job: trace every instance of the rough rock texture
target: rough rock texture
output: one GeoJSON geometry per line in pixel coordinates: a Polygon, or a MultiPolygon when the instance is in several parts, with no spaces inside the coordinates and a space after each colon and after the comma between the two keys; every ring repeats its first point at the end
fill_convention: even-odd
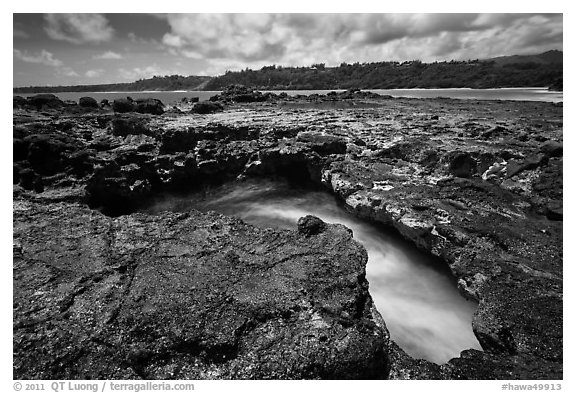
{"type": "Polygon", "coordinates": [[[211,97],[209,101],[222,101],[228,103],[236,103],[257,102],[261,102],[267,100],[267,95],[241,85],[232,85],[225,88],[221,93],[211,97]]]}
{"type": "Polygon", "coordinates": [[[133,100],[126,98],[122,98],[118,99],[115,99],[112,104],[112,108],[114,112],[121,113],[133,112],[135,109],[135,105],[133,101],[133,100]]]}
{"type": "Polygon", "coordinates": [[[99,104],[98,103],[94,98],[90,97],[81,97],[79,100],[78,104],[80,107],[95,108],[99,108],[99,104]]]}
{"type": "MultiPolygon", "coordinates": [[[[550,103],[435,99],[429,100],[377,98],[347,91],[347,99],[338,101],[338,95],[297,99],[278,96],[278,102],[234,105],[212,114],[117,115],[102,113],[71,114],[63,108],[59,116],[16,108],[13,132],[14,164],[15,297],[20,296],[19,311],[15,311],[15,328],[32,314],[32,333],[15,334],[15,361],[20,376],[89,377],[88,372],[120,377],[162,377],[160,362],[183,357],[174,375],[204,378],[284,377],[295,378],[375,376],[372,362],[362,363],[345,374],[340,363],[325,360],[337,353],[308,343],[304,330],[292,330],[291,318],[305,311],[293,311],[286,321],[267,319],[249,329],[223,306],[218,309],[227,325],[209,337],[210,326],[177,330],[179,321],[169,316],[154,321],[144,318],[146,307],[130,295],[133,288],[125,282],[134,268],[149,269],[155,276],[163,261],[175,258],[178,272],[192,247],[185,239],[196,230],[179,226],[185,221],[214,234],[214,244],[242,244],[240,235],[208,227],[207,220],[231,224],[236,221],[218,217],[168,215],[156,218],[133,214],[148,198],[168,190],[182,191],[247,176],[285,176],[299,182],[321,184],[340,198],[355,215],[391,226],[416,246],[446,261],[457,280],[461,294],[479,302],[472,328],[484,351],[469,351],[441,366],[411,358],[392,342],[378,337],[386,332],[384,323],[373,316],[372,336],[361,334],[369,315],[351,314],[352,326],[361,335],[335,336],[334,347],[346,342],[349,359],[383,359],[381,377],[420,379],[561,379],[563,355],[562,271],[563,185],[562,106],[550,103]],[[96,255],[106,249],[109,266],[119,265],[113,295],[92,290],[112,276],[79,280],[77,270],[57,266],[93,249],[89,263],[102,263],[85,274],[108,270],[96,255]],[[35,303],[35,296],[71,300],[64,302],[88,333],[69,342],[63,323],[70,323],[51,306],[35,303]],[[129,322],[120,310],[108,325],[91,315],[92,303],[108,311],[124,301],[142,312],[129,322]],[[101,363],[102,369],[90,367],[94,345],[113,352],[122,350],[124,372],[101,363]],[[51,230],[57,214],[76,222],[77,233],[91,233],[86,239],[102,239],[102,250],[91,243],[84,247],[75,232],[51,230]],[[26,357],[36,335],[50,342],[53,357],[36,362],[26,357]],[[87,339],[101,327],[116,342],[87,339]],[[249,342],[258,349],[271,345],[265,356],[254,355],[242,345],[249,342]],[[124,333],[121,326],[145,326],[149,322],[155,329],[124,333]],[[253,336],[234,339],[228,332],[240,326],[253,336]],[[289,354],[297,341],[304,352],[299,364],[289,354]],[[162,254],[161,240],[184,253],[162,254]],[[92,299],[74,306],[85,290],[92,299]],[[53,250],[24,254],[17,248],[53,250]],[[119,243],[136,251],[128,259],[119,243]],[[267,335],[284,337],[283,341],[265,342],[267,335]],[[383,345],[377,353],[369,336],[383,345]],[[83,359],[83,366],[73,367],[76,357],[83,359]],[[108,218],[88,208],[100,210],[117,219],[108,218]],[[88,346],[87,352],[65,349],[88,346]],[[198,361],[199,375],[189,370],[198,361]],[[40,281],[28,287],[28,276],[40,281]],[[222,360],[223,355],[235,354],[234,360],[222,360]],[[200,340],[187,335],[200,330],[200,340]],[[49,312],[50,319],[36,315],[49,312]]],[[[330,235],[346,236],[329,225],[327,230],[313,219],[302,220],[300,232],[287,235],[291,245],[329,253],[331,245],[313,243],[330,235]]],[[[196,299],[181,297],[165,286],[167,294],[141,277],[155,296],[150,312],[159,312],[156,301],[179,310],[196,299]]],[[[244,227],[245,234],[255,235],[273,259],[282,256],[267,233],[244,227]]],[[[269,280],[301,280],[298,269],[280,273],[269,280]]],[[[339,271],[313,265],[326,278],[338,284],[339,271]]],[[[330,294],[348,304],[347,289],[339,287],[330,294]]],[[[203,303],[194,303],[192,314],[202,316],[203,303]]],[[[240,275],[258,288],[257,275],[240,275]]],[[[245,301],[236,311],[249,319],[245,301]]],[[[297,304],[304,296],[295,289],[291,295],[297,304]]],[[[356,282],[354,291],[364,291],[364,282],[356,282]]],[[[240,250],[250,251],[252,238],[240,250]]],[[[212,270],[202,270],[209,283],[212,270]]],[[[346,239],[346,249],[357,244],[346,239]]]]}
{"type": "Polygon", "coordinates": [[[219,103],[215,102],[210,102],[202,101],[204,102],[199,102],[194,104],[191,110],[192,112],[200,114],[207,114],[221,111],[223,110],[223,106],[219,103]]]}
{"type": "Polygon", "coordinates": [[[387,335],[375,322],[365,274],[366,253],[344,226],[324,224],[325,230],[312,236],[304,236],[295,231],[278,231],[258,229],[233,218],[196,212],[155,217],[139,214],[112,219],[90,209],[73,204],[57,203],[46,206],[25,200],[14,200],[14,379],[87,379],[314,378],[384,378],[388,364],[385,349],[387,335]]]}
{"type": "Polygon", "coordinates": [[[30,109],[39,111],[42,110],[60,109],[65,106],[64,102],[62,101],[56,96],[52,94],[39,94],[25,98],[19,96],[15,96],[13,100],[13,107],[16,108],[30,109]]]}
{"type": "Polygon", "coordinates": [[[164,113],[164,104],[160,100],[152,98],[147,98],[145,99],[138,99],[135,101],[136,103],[135,111],[139,113],[146,113],[156,115],[160,115],[164,113]]]}

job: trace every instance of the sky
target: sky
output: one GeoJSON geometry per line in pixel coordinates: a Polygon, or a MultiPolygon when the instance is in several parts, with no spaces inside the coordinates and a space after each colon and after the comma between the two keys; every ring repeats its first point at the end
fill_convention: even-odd
{"type": "Polygon", "coordinates": [[[129,82],[158,75],[220,75],[227,70],[258,69],[266,65],[309,66],[318,62],[337,67],[340,63],[421,60],[426,62],[452,60],[481,59],[514,54],[536,54],[551,50],[563,50],[563,14],[443,13],[407,14],[373,13],[323,14],[313,13],[283,14],[182,14],[99,14],[95,13],[73,14],[47,14],[13,13],[13,86],[72,85],[129,82]]]}

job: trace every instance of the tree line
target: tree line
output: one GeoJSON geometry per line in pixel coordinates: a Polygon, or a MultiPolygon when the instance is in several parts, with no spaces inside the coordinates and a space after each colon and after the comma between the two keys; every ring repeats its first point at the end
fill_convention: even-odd
{"type": "Polygon", "coordinates": [[[493,61],[459,61],[424,63],[418,60],[406,62],[389,62],[342,64],[337,67],[327,67],[321,63],[306,67],[295,67],[267,66],[259,70],[247,69],[235,72],[228,71],[224,75],[213,78],[205,86],[205,90],[219,90],[231,84],[239,84],[260,90],[289,90],[349,89],[353,88],[370,89],[415,88],[485,88],[551,86],[562,76],[562,64],[544,64],[533,62],[515,63],[501,65],[493,61]]]}
{"type": "Polygon", "coordinates": [[[212,78],[208,76],[188,76],[173,75],[169,76],[156,76],[146,79],[141,79],[134,82],[126,83],[103,84],[95,85],[56,86],[46,87],[39,86],[31,87],[21,87],[13,89],[14,93],[32,93],[43,92],[47,93],[68,92],[86,92],[137,91],[164,91],[187,90],[201,90],[203,86],[212,78]]]}
{"type": "Polygon", "coordinates": [[[43,87],[21,87],[13,89],[14,93],[61,92],[147,91],[201,90],[216,91],[221,90],[230,85],[242,85],[259,90],[328,90],[357,88],[364,89],[419,88],[484,88],[523,87],[562,86],[563,67],[562,63],[544,63],[535,61],[508,63],[475,60],[426,63],[415,60],[405,62],[343,63],[336,67],[328,67],[323,63],[317,63],[307,67],[286,67],[274,65],[262,67],[258,70],[246,69],[239,71],[228,71],[223,75],[215,77],[203,76],[158,76],[129,83],[43,87]]]}

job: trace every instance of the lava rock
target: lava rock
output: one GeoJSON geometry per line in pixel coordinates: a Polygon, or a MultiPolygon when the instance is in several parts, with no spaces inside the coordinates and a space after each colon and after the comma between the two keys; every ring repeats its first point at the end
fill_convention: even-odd
{"type": "Polygon", "coordinates": [[[510,178],[526,170],[530,170],[535,169],[542,165],[545,165],[548,161],[548,157],[543,154],[539,154],[535,155],[531,155],[522,161],[515,160],[513,159],[508,162],[507,169],[507,177],[510,178]]]}
{"type": "Polygon", "coordinates": [[[23,108],[27,106],[28,105],[28,101],[23,97],[19,96],[14,96],[13,99],[13,107],[14,109],[19,108],[23,108]]]}
{"type": "Polygon", "coordinates": [[[176,129],[176,130],[170,129],[172,130],[166,130],[161,136],[160,153],[166,153],[187,152],[192,150],[196,147],[198,140],[198,134],[187,130],[176,129]]]}
{"type": "Polygon", "coordinates": [[[48,109],[59,109],[65,106],[63,101],[53,94],[40,94],[29,97],[27,100],[29,104],[36,108],[37,111],[48,109]]]}
{"type": "Polygon", "coordinates": [[[219,94],[215,96],[210,97],[210,101],[215,101],[234,102],[238,103],[259,102],[266,101],[267,97],[260,92],[246,87],[242,85],[229,85],[219,94]]]}
{"type": "Polygon", "coordinates": [[[111,107],[111,105],[108,99],[102,99],[100,103],[100,108],[105,109],[110,109],[111,107]]]}
{"type": "Polygon", "coordinates": [[[156,115],[162,115],[164,112],[164,104],[160,100],[151,98],[144,99],[137,99],[136,104],[135,111],[139,113],[146,113],[156,115]]]}
{"type": "Polygon", "coordinates": [[[136,135],[142,134],[146,135],[150,135],[151,133],[146,124],[144,120],[134,116],[126,116],[112,119],[111,126],[112,134],[116,136],[126,136],[131,134],[136,135]]]}
{"type": "Polygon", "coordinates": [[[24,138],[24,143],[28,145],[28,152],[27,159],[33,169],[40,174],[45,175],[52,175],[62,171],[65,165],[65,152],[76,150],[77,143],[73,139],[63,135],[54,133],[49,134],[36,134],[30,135],[24,138]]]}
{"type": "Polygon", "coordinates": [[[346,142],[341,138],[330,135],[323,134],[315,132],[300,132],[297,137],[297,141],[303,142],[310,146],[312,150],[316,151],[319,155],[340,154],[344,154],[346,151],[346,142]]]}
{"type": "Polygon", "coordinates": [[[113,101],[112,108],[114,112],[121,113],[134,112],[135,110],[135,106],[134,101],[128,98],[119,98],[121,99],[116,99],[113,101]]]}
{"type": "Polygon", "coordinates": [[[563,154],[563,144],[555,141],[547,141],[540,147],[540,151],[544,154],[549,157],[561,157],[563,154]]]}
{"type": "Polygon", "coordinates": [[[85,108],[89,108],[98,109],[99,107],[98,103],[94,98],[90,97],[81,97],[79,100],[78,105],[81,107],[85,108]]]}
{"type": "Polygon", "coordinates": [[[546,207],[546,215],[549,219],[558,221],[562,221],[563,219],[563,204],[562,200],[556,200],[548,203],[546,207]]]}
{"type": "Polygon", "coordinates": [[[194,105],[191,110],[192,112],[200,114],[209,114],[211,113],[223,111],[224,107],[223,109],[223,105],[217,102],[203,101],[195,104],[194,105]]]}
{"type": "Polygon", "coordinates": [[[159,216],[136,214],[113,219],[79,205],[60,202],[47,207],[27,200],[15,200],[14,216],[19,225],[14,226],[14,377],[18,379],[162,379],[168,377],[182,379],[384,379],[389,367],[386,349],[388,338],[384,328],[374,322],[376,315],[364,275],[367,253],[347,232],[338,226],[328,226],[323,233],[303,241],[297,232],[260,229],[215,213],[204,214],[193,210],[182,214],[166,213],[159,216]],[[339,314],[349,315],[344,321],[339,314]]]}
{"type": "Polygon", "coordinates": [[[25,168],[19,171],[18,177],[19,179],[19,184],[25,189],[29,190],[33,190],[37,192],[42,192],[44,188],[42,178],[31,169],[29,168],[25,168]]]}
{"type": "Polygon", "coordinates": [[[497,125],[480,134],[482,135],[480,136],[485,139],[491,138],[499,135],[508,130],[504,127],[499,125],[497,125]]]}
{"type": "Polygon", "coordinates": [[[454,155],[450,161],[449,166],[449,170],[452,175],[456,177],[460,177],[464,178],[471,177],[476,171],[476,162],[469,153],[463,152],[459,152],[454,155]]]}
{"type": "Polygon", "coordinates": [[[310,215],[300,218],[297,223],[298,228],[298,232],[306,236],[311,236],[316,235],[322,232],[326,229],[326,223],[317,217],[310,215]]]}

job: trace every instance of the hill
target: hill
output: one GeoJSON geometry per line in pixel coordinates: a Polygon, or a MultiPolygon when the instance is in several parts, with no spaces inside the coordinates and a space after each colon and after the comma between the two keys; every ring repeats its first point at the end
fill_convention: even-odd
{"type": "Polygon", "coordinates": [[[336,67],[326,67],[324,63],[313,64],[307,67],[286,67],[273,65],[263,67],[259,70],[228,71],[224,74],[216,77],[200,76],[159,76],[130,83],[47,87],[26,87],[14,88],[14,93],[59,92],[151,91],[196,90],[221,90],[230,85],[240,85],[259,90],[312,90],[325,89],[329,90],[357,88],[365,89],[420,88],[491,88],[514,87],[535,87],[552,86],[556,89],[562,89],[563,67],[563,52],[555,50],[536,55],[506,56],[482,60],[457,61],[426,63],[417,60],[404,62],[343,63],[336,67]]]}
{"type": "Polygon", "coordinates": [[[527,63],[544,64],[563,64],[563,52],[556,50],[552,50],[536,55],[522,55],[504,56],[483,60],[486,61],[492,61],[499,65],[527,63]]]}
{"type": "Polygon", "coordinates": [[[351,88],[372,89],[413,88],[484,88],[552,86],[563,76],[562,52],[551,51],[539,55],[531,56],[511,56],[494,59],[424,63],[420,61],[396,62],[358,63],[351,64],[343,63],[337,67],[327,67],[323,64],[315,64],[308,67],[292,67],[268,66],[256,71],[248,69],[235,72],[228,72],[224,75],[211,79],[206,86],[206,90],[219,90],[231,84],[241,84],[255,89],[266,90],[300,89],[304,90],[325,89],[347,89],[351,88]]]}
{"type": "Polygon", "coordinates": [[[143,79],[129,83],[119,83],[111,84],[89,85],[61,86],[45,87],[40,86],[30,87],[17,87],[13,89],[13,93],[34,93],[43,92],[47,93],[70,92],[99,92],[122,91],[164,91],[187,90],[201,90],[212,77],[206,76],[188,76],[172,75],[170,76],[157,76],[147,79],[143,79]]]}

